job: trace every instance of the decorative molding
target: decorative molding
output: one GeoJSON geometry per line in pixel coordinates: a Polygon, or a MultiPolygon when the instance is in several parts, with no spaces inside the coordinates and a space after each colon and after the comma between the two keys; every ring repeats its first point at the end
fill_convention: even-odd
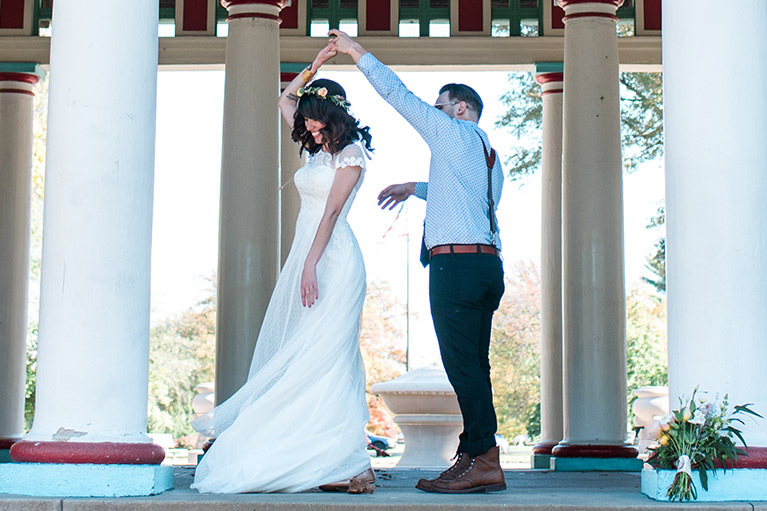
{"type": "Polygon", "coordinates": [[[30,36],[35,33],[33,25],[34,0],[3,0],[0,3],[0,37],[7,36],[30,36]]]}
{"type": "MultiPolygon", "coordinates": [[[[367,36],[356,39],[387,65],[433,70],[454,70],[458,67],[464,70],[533,70],[535,62],[556,62],[564,59],[564,39],[560,37],[535,37],[491,38],[483,36],[452,38],[410,38],[367,36]]],[[[171,66],[222,66],[225,62],[226,38],[210,37],[159,38],[159,64],[171,66]]],[[[661,38],[656,36],[618,38],[619,62],[625,69],[659,71],[662,61],[661,38]]],[[[0,62],[38,62],[42,65],[49,64],[50,37],[2,37],[0,44],[0,62]]],[[[285,62],[311,62],[325,42],[324,38],[285,36],[280,38],[280,59],[285,62]]],[[[328,64],[353,67],[352,59],[339,55],[328,64]]]]}
{"type": "Polygon", "coordinates": [[[399,0],[360,0],[358,4],[358,34],[361,36],[392,36],[397,37],[399,33],[399,0]],[[387,2],[389,13],[389,26],[388,30],[368,29],[368,15],[376,12],[368,9],[369,4],[376,4],[378,9],[383,8],[385,11],[387,2]]]}
{"type": "Polygon", "coordinates": [[[661,36],[661,8],[662,0],[636,0],[635,32],[636,36],[661,36]]]}
{"type": "Polygon", "coordinates": [[[159,465],[163,460],[166,454],[163,448],[152,443],[74,442],[51,442],[25,441],[21,440],[11,446],[10,453],[12,459],[17,462],[42,463],[93,464],[159,465]]]}

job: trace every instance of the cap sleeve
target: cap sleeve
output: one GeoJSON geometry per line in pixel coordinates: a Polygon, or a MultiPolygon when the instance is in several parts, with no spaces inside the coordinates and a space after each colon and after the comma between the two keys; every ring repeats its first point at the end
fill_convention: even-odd
{"type": "Polygon", "coordinates": [[[363,152],[360,146],[356,144],[349,144],[338,153],[335,159],[335,169],[337,170],[341,168],[348,167],[357,166],[365,168],[365,161],[363,152]]]}

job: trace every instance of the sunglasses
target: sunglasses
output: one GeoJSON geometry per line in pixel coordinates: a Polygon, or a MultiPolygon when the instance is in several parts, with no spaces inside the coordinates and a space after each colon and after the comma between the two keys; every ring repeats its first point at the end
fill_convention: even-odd
{"type": "Polygon", "coordinates": [[[454,105],[458,103],[458,101],[452,101],[448,102],[442,103],[437,103],[433,105],[436,108],[441,111],[442,111],[445,106],[450,105],[454,105]]]}

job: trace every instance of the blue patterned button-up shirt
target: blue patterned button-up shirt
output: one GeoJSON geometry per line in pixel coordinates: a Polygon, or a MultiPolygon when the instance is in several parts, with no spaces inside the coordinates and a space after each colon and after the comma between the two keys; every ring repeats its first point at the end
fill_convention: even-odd
{"type": "MultiPolygon", "coordinates": [[[[425,227],[425,241],[428,248],[445,244],[493,244],[493,236],[490,231],[487,166],[481,136],[489,151],[490,145],[487,135],[474,122],[455,119],[415,96],[393,72],[369,52],[359,59],[357,65],[380,95],[398,111],[425,140],[431,151],[431,156],[428,183],[420,183],[416,185],[415,195],[427,201],[425,227]]],[[[492,170],[492,185],[493,197],[496,207],[500,199],[504,179],[499,157],[492,170]]],[[[500,250],[500,239],[496,244],[500,250]]]]}

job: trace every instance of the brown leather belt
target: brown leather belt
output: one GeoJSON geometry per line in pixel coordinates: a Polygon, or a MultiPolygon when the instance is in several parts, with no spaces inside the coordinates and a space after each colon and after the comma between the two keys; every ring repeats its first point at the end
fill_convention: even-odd
{"type": "Polygon", "coordinates": [[[480,244],[449,244],[445,245],[440,245],[433,247],[430,251],[430,258],[436,255],[451,254],[490,254],[500,256],[500,252],[494,245],[480,244]]]}

